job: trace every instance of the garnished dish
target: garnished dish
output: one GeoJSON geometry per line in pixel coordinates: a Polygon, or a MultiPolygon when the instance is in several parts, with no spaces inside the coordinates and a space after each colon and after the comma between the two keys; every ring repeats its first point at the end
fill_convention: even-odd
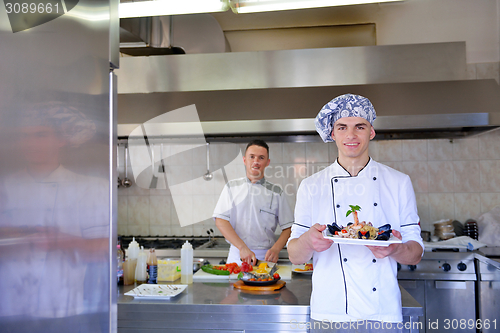
{"type": "Polygon", "coordinates": [[[308,263],[304,265],[292,265],[292,271],[296,273],[307,274],[312,274],[313,272],[313,265],[312,263],[308,263]]]}
{"type": "Polygon", "coordinates": [[[335,222],[327,226],[327,228],[324,233],[325,237],[333,239],[338,243],[355,244],[359,242],[344,241],[340,239],[359,240],[367,240],[364,242],[360,242],[359,245],[370,245],[387,246],[391,243],[400,243],[402,241],[392,236],[391,224],[386,224],[379,227],[374,227],[372,223],[364,221],[360,222],[357,213],[362,208],[357,205],[349,205],[351,209],[346,212],[346,217],[353,213],[354,222],[349,222],[346,227],[340,226],[335,222]],[[388,243],[383,244],[384,241],[388,241],[388,243]],[[371,242],[365,242],[367,241],[373,241],[371,242]]]}
{"type": "Polygon", "coordinates": [[[277,266],[276,264],[270,271],[267,263],[260,263],[255,273],[245,272],[239,272],[238,279],[243,281],[246,285],[255,286],[266,286],[271,285],[276,283],[280,280],[280,276],[277,272],[276,274],[277,266]]]}

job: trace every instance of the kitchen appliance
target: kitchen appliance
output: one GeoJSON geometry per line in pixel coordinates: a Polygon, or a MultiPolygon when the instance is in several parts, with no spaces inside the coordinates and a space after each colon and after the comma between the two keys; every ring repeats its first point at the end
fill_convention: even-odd
{"type": "Polygon", "coordinates": [[[424,307],[424,316],[420,319],[421,325],[421,332],[433,332],[449,330],[455,332],[476,332],[475,326],[472,328],[466,325],[460,325],[465,321],[476,321],[476,305],[475,301],[476,291],[476,272],[473,252],[462,252],[451,249],[446,251],[426,252],[418,265],[398,265],[398,279],[401,286],[424,307]]]}
{"type": "Polygon", "coordinates": [[[500,247],[487,247],[480,250],[483,255],[476,255],[478,275],[478,319],[480,319],[482,326],[479,332],[496,332],[500,331],[500,320],[498,317],[498,301],[500,298],[500,247]]]}
{"type": "Polygon", "coordinates": [[[26,3],[10,1],[16,5],[30,5],[31,11],[15,9],[9,13],[6,3],[0,7],[0,37],[2,48],[0,55],[0,177],[0,277],[0,330],[11,332],[64,332],[76,328],[80,332],[117,332],[117,233],[116,229],[117,205],[116,134],[116,76],[113,71],[119,66],[118,0],[77,0],[73,1],[41,1],[26,3]]]}

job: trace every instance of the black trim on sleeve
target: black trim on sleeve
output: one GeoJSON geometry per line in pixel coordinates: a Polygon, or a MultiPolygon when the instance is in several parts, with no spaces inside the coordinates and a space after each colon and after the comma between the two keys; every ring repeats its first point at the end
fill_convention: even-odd
{"type": "Polygon", "coordinates": [[[416,225],[419,225],[419,223],[412,223],[410,224],[402,225],[399,227],[404,227],[416,225]]]}

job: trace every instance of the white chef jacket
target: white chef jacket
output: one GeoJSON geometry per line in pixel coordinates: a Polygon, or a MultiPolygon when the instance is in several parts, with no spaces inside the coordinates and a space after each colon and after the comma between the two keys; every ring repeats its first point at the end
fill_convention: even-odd
{"type": "MultiPolygon", "coordinates": [[[[300,225],[327,224],[335,223],[344,226],[353,221],[352,213],[346,218],[346,212],[350,209],[349,205],[358,205],[362,208],[358,213],[359,221],[370,221],[376,227],[389,223],[393,229],[401,232],[403,241],[416,241],[423,247],[414,192],[409,176],[370,159],[367,165],[355,176],[351,176],[337,161],[327,168],[302,181],[298,191],[295,212],[296,224],[293,225],[290,239],[297,238],[308,230],[300,225]]],[[[339,322],[361,320],[372,320],[388,322],[402,322],[402,312],[401,297],[397,279],[397,262],[389,257],[377,259],[367,247],[355,245],[333,244],[327,251],[313,253],[313,288],[311,298],[311,318],[319,321],[324,320],[339,322]]]]}
{"type": "MultiPolygon", "coordinates": [[[[7,198],[6,208],[3,212],[5,226],[29,227],[53,227],[62,233],[84,238],[105,238],[109,233],[107,222],[107,213],[106,196],[108,185],[105,180],[77,174],[60,166],[43,180],[34,180],[25,169],[8,178],[5,187],[7,198]]],[[[24,315],[45,318],[57,318],[81,314],[84,310],[84,280],[87,263],[78,249],[70,250],[53,249],[44,251],[28,246],[1,263],[0,269],[1,283],[10,288],[0,288],[7,292],[0,307],[0,313],[7,315],[24,315]]]]}
{"type": "MultiPolygon", "coordinates": [[[[247,177],[229,181],[224,187],[214,211],[213,218],[220,218],[229,221],[237,234],[256,255],[257,259],[263,260],[268,249],[272,247],[276,241],[275,233],[278,223],[282,230],[292,227],[293,221],[293,214],[282,189],[278,186],[269,182],[263,178],[253,184],[247,177]]],[[[239,262],[239,250],[231,244],[230,254],[228,258],[228,262],[239,262]]]]}

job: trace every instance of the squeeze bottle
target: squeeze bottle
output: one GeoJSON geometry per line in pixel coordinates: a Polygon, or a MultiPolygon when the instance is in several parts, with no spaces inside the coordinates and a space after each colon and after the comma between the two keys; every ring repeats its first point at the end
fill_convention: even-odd
{"type": "Polygon", "coordinates": [[[191,244],[187,240],[183,245],[181,249],[181,284],[192,284],[193,280],[193,249],[191,244]]]}
{"type": "Polygon", "coordinates": [[[127,251],[127,255],[128,259],[136,259],[138,258],[139,250],[139,245],[137,241],[135,241],[135,237],[133,237],[133,239],[129,244],[127,251]]]}
{"type": "Polygon", "coordinates": [[[135,279],[138,284],[146,283],[147,281],[147,255],[145,251],[144,250],[143,246],[141,246],[141,251],[139,252],[137,262],[135,274],[135,279]]]}

